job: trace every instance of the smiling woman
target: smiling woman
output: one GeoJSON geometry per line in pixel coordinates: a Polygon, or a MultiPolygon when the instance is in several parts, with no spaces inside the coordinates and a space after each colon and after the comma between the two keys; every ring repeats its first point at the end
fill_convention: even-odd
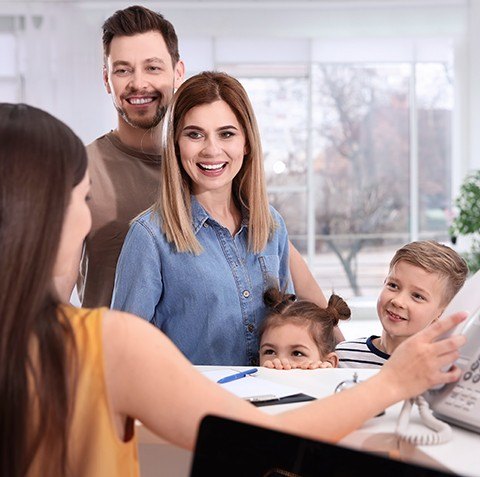
{"type": "Polygon", "coordinates": [[[258,346],[257,329],[263,320],[266,309],[262,295],[273,280],[281,288],[289,287],[289,248],[287,232],[282,217],[268,204],[259,134],[253,110],[245,90],[237,80],[225,74],[206,72],[190,78],[177,91],[165,115],[162,143],[161,188],[156,205],[134,221],[127,236],[118,262],[112,306],[141,316],[163,330],[194,364],[250,365],[258,362],[258,346]]]}

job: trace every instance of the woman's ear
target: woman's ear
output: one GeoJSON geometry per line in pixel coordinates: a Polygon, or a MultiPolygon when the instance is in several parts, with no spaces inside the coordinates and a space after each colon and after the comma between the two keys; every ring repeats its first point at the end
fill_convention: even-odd
{"type": "Polygon", "coordinates": [[[332,366],[333,368],[337,368],[338,366],[338,361],[339,363],[338,355],[334,352],[332,352],[323,358],[323,361],[325,361],[329,362],[332,366]]]}
{"type": "Polygon", "coordinates": [[[250,154],[251,150],[250,145],[249,147],[248,141],[246,137],[246,132],[244,132],[245,136],[244,154],[244,160],[246,155],[247,157],[250,154]]]}
{"type": "Polygon", "coordinates": [[[185,66],[183,61],[179,60],[175,66],[174,69],[174,85],[175,91],[181,85],[184,80],[185,76],[185,66]]]}

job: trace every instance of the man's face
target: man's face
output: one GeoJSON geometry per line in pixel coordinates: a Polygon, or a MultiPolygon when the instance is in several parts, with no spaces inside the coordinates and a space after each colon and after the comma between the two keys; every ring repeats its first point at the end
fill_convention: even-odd
{"type": "Polygon", "coordinates": [[[128,36],[114,37],[110,45],[110,52],[107,58],[104,73],[104,80],[107,91],[112,97],[114,105],[120,116],[126,123],[135,128],[148,129],[156,126],[163,119],[167,107],[172,98],[174,91],[183,81],[184,73],[184,64],[180,61],[174,66],[162,35],[154,30],[150,32],[128,36]]]}

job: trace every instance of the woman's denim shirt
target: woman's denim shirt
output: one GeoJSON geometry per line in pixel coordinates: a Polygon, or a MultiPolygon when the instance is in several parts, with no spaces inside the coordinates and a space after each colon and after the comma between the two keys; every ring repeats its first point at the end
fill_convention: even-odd
{"type": "Polygon", "coordinates": [[[240,365],[252,365],[258,362],[258,345],[257,330],[265,315],[266,309],[263,300],[263,293],[270,285],[284,287],[290,284],[288,262],[289,243],[285,224],[279,213],[271,206],[271,212],[277,224],[277,228],[263,251],[257,254],[250,252],[247,244],[248,226],[245,220],[233,238],[229,230],[210,217],[203,207],[192,196],[192,224],[197,238],[203,248],[201,255],[177,252],[175,246],[168,242],[160,227],[158,216],[149,210],[133,222],[126,237],[117,266],[112,308],[129,312],[148,320],[164,332],[193,364],[240,365]]]}

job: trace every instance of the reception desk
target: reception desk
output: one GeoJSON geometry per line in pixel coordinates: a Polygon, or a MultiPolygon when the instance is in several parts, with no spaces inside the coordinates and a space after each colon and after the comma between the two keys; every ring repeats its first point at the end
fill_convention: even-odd
{"type": "MultiPolygon", "coordinates": [[[[398,459],[417,463],[467,476],[480,477],[480,469],[478,453],[480,446],[480,434],[452,426],[453,430],[453,439],[445,444],[433,446],[414,446],[398,439],[394,434],[396,423],[402,404],[399,403],[387,409],[384,415],[369,420],[361,428],[345,437],[339,444],[358,449],[376,453],[398,459]]],[[[192,454],[187,451],[175,447],[159,439],[139,424],[138,427],[140,458],[142,477],[161,476],[188,477],[192,454]]],[[[306,371],[300,370],[281,371],[259,368],[258,375],[264,379],[277,383],[293,386],[305,393],[320,398],[331,395],[341,381],[352,379],[354,370],[358,373],[360,380],[365,379],[378,371],[372,370],[332,369],[310,370],[306,371]]],[[[274,414],[306,404],[304,403],[289,404],[268,406],[260,408],[263,412],[274,414]]],[[[423,429],[417,411],[413,411],[411,421],[412,430],[423,429]]],[[[198,366],[198,370],[213,370],[219,368],[198,366]]],[[[240,366],[231,369],[242,369],[240,366]]]]}

